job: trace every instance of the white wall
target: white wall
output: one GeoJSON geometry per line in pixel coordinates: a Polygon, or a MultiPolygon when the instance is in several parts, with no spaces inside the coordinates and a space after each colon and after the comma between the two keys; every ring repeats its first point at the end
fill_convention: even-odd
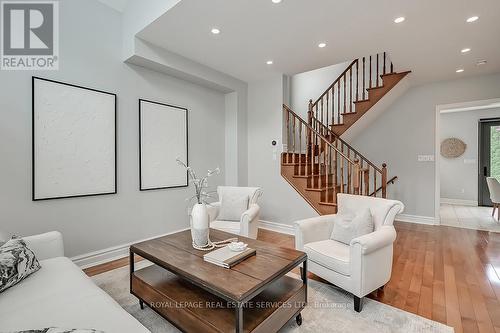
{"type": "Polygon", "coordinates": [[[500,74],[494,74],[434,83],[411,88],[353,142],[353,146],[357,148],[367,157],[377,163],[387,162],[389,178],[397,174],[399,178],[395,185],[389,185],[389,195],[400,200],[406,205],[405,214],[433,217],[435,213],[435,162],[417,162],[417,154],[435,154],[436,110],[437,105],[496,98],[500,97],[500,74]]]}
{"type": "MultiPolygon", "coordinates": [[[[234,145],[226,145],[226,160],[232,160],[230,164],[238,166],[233,173],[227,176],[229,183],[245,186],[248,180],[247,169],[248,164],[247,161],[248,154],[247,149],[247,92],[248,88],[247,83],[206,66],[198,63],[162,48],[157,47],[138,38],[135,38],[135,54],[125,61],[134,64],[190,82],[229,94],[235,92],[237,103],[231,103],[225,104],[232,109],[228,109],[225,111],[236,113],[236,116],[227,117],[225,121],[231,121],[231,123],[226,123],[226,136],[235,137],[236,141],[234,145]]],[[[228,95],[228,101],[233,98],[228,95]]]]}
{"type": "Polygon", "coordinates": [[[308,217],[317,216],[317,214],[308,204],[282,177],[280,173],[281,168],[280,161],[282,125],[283,83],[285,79],[282,75],[276,74],[274,78],[264,81],[249,83],[248,100],[248,177],[250,186],[261,186],[263,190],[263,196],[260,202],[261,208],[261,220],[289,224],[297,220],[308,217]],[[272,140],[278,140],[276,159],[274,159],[272,140]]]}
{"type": "Polygon", "coordinates": [[[446,138],[455,137],[460,139],[466,143],[467,147],[465,153],[461,156],[457,158],[451,159],[439,156],[440,160],[440,184],[441,198],[472,201],[477,203],[478,197],[478,121],[481,119],[500,117],[500,108],[486,110],[478,110],[459,112],[441,113],[439,122],[440,130],[440,142],[446,138]]]}
{"type": "Polygon", "coordinates": [[[346,62],[310,71],[294,75],[290,77],[290,107],[298,114],[307,117],[308,106],[310,98],[314,102],[339,76],[348,66],[351,62],[346,62]]]}
{"type": "MultiPolygon", "coordinates": [[[[1,71],[0,76],[0,154],[2,161],[0,165],[0,228],[21,235],[28,235],[53,230],[60,230],[64,235],[67,256],[73,256],[177,230],[188,226],[185,198],[191,195],[192,190],[187,188],[144,192],[139,192],[138,161],[138,97],[179,105],[189,108],[189,154],[191,165],[201,172],[218,165],[225,170],[225,101],[224,94],[188,82],[123,63],[121,39],[121,18],[118,12],[94,0],[78,1],[66,0],[60,2],[60,71],[1,71]],[[31,75],[39,76],[118,93],[118,195],[32,202],[31,197],[31,75]]],[[[212,184],[224,183],[224,174],[213,180],[212,184]]]]}

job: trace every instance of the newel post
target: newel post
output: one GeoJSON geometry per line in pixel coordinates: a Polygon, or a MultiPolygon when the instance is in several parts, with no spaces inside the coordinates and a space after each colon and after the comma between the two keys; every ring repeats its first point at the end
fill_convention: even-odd
{"type": "Polygon", "coordinates": [[[359,195],[360,193],[360,182],[361,174],[360,165],[360,161],[357,159],[355,159],[354,162],[354,175],[353,184],[354,194],[359,195]]]}
{"type": "Polygon", "coordinates": [[[382,196],[383,198],[387,198],[387,165],[388,164],[384,163],[382,165],[382,196]]]}

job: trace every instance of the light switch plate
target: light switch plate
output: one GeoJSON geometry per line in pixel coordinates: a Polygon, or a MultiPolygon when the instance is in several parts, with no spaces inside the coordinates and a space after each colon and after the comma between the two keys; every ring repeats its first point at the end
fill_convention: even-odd
{"type": "Polygon", "coordinates": [[[434,155],[418,155],[417,159],[419,163],[420,162],[433,162],[434,160],[434,155]]]}

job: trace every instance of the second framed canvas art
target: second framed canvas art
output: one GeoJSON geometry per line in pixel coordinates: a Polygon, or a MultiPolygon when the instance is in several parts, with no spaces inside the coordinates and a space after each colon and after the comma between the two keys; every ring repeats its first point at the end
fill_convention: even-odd
{"type": "Polygon", "coordinates": [[[188,175],[186,170],[176,162],[177,158],[188,164],[188,109],[180,107],[141,99],[139,101],[139,114],[140,184],[140,191],[163,189],[188,186],[188,175]]]}

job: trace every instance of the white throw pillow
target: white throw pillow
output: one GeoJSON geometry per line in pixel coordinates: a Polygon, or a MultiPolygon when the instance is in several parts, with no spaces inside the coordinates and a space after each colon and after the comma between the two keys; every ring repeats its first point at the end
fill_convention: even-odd
{"type": "Polygon", "coordinates": [[[374,228],[374,225],[371,213],[369,209],[365,208],[356,214],[350,214],[336,215],[332,232],[330,238],[336,241],[349,245],[352,240],[353,239],[369,233],[373,232],[374,228]]]}
{"type": "Polygon", "coordinates": [[[221,197],[221,203],[219,213],[217,220],[236,221],[240,221],[242,214],[248,209],[249,201],[249,197],[246,195],[242,196],[228,195],[226,194],[221,197]]]}

